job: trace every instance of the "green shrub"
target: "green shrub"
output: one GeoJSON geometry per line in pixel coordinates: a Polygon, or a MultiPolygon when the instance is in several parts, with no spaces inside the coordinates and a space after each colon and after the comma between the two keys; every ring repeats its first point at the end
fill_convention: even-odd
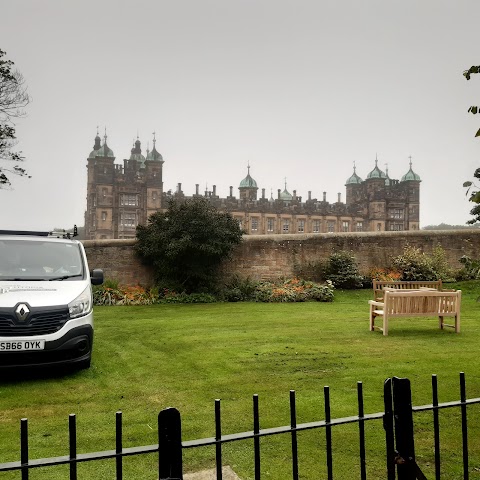
{"type": "Polygon", "coordinates": [[[328,281],[323,285],[310,281],[294,278],[274,283],[272,282],[260,282],[255,292],[255,301],[264,302],[294,302],[317,301],[328,302],[333,301],[334,295],[334,287],[332,283],[328,281]]]}
{"type": "Polygon", "coordinates": [[[469,257],[464,255],[459,260],[463,267],[458,271],[457,276],[457,280],[476,280],[480,279],[480,260],[474,260],[469,257]]]}
{"type": "Polygon", "coordinates": [[[184,292],[180,293],[177,293],[169,291],[159,300],[159,303],[172,304],[182,304],[205,303],[213,303],[217,302],[217,298],[213,295],[208,293],[191,293],[189,294],[184,292]]]}
{"type": "Polygon", "coordinates": [[[332,282],[332,283],[336,288],[351,289],[362,288],[364,279],[359,273],[357,264],[353,253],[345,251],[340,251],[331,254],[323,268],[323,278],[332,282]]]}
{"type": "Polygon", "coordinates": [[[440,246],[436,246],[430,255],[423,252],[418,248],[413,246],[407,245],[401,255],[392,258],[392,262],[393,268],[401,273],[401,280],[410,281],[432,281],[437,280],[450,281],[454,280],[453,270],[449,267],[444,250],[440,246]]]}
{"type": "Polygon", "coordinates": [[[159,301],[158,290],[154,288],[149,289],[139,286],[119,286],[117,281],[110,280],[106,280],[103,285],[93,286],[93,301],[94,305],[148,305],[156,303],[159,301]]]}
{"type": "Polygon", "coordinates": [[[222,293],[224,300],[230,302],[246,301],[255,299],[255,293],[258,286],[258,282],[251,280],[248,276],[247,278],[243,278],[238,275],[233,275],[229,280],[224,286],[222,293]]]}

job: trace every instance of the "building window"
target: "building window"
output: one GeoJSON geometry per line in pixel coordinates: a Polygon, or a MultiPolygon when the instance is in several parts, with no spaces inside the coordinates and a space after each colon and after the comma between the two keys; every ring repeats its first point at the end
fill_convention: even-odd
{"type": "Polygon", "coordinates": [[[274,230],[274,219],[272,218],[267,218],[267,231],[269,232],[273,232],[274,230]]]}
{"type": "Polygon", "coordinates": [[[107,168],[108,167],[104,166],[103,171],[104,174],[107,174],[107,168]]]}
{"type": "Polygon", "coordinates": [[[157,199],[157,192],[153,191],[155,192],[152,192],[152,199],[155,200],[157,199]]]}
{"type": "Polygon", "coordinates": [[[135,227],[136,225],[136,214],[133,212],[121,212],[120,217],[120,225],[126,227],[135,227]]]}
{"type": "Polygon", "coordinates": [[[361,221],[357,221],[356,226],[356,231],[359,232],[363,231],[363,222],[361,221]]]}
{"type": "Polygon", "coordinates": [[[377,231],[381,231],[382,229],[382,225],[381,223],[377,223],[377,231]]]}
{"type": "Polygon", "coordinates": [[[102,191],[103,198],[106,198],[107,194],[107,189],[105,188],[103,188],[102,191]]]}
{"type": "Polygon", "coordinates": [[[327,222],[327,232],[332,233],[335,231],[335,221],[330,221],[332,220],[328,221],[327,222]]]}
{"type": "Polygon", "coordinates": [[[255,217],[251,219],[251,231],[253,232],[258,230],[258,218],[255,217]]]}
{"type": "Polygon", "coordinates": [[[304,233],[305,229],[305,220],[298,220],[298,233],[304,233]]]}
{"type": "Polygon", "coordinates": [[[313,220],[313,233],[320,233],[321,224],[320,220],[313,220]]]}
{"type": "Polygon", "coordinates": [[[136,194],[121,194],[120,197],[120,205],[127,206],[138,206],[138,195],[136,194]]]}
{"type": "Polygon", "coordinates": [[[391,209],[389,213],[390,213],[390,218],[397,219],[402,219],[404,214],[403,209],[391,209]]]}
{"type": "Polygon", "coordinates": [[[93,206],[95,207],[97,203],[96,200],[96,195],[93,195],[93,206]]]}
{"type": "Polygon", "coordinates": [[[243,222],[242,217],[235,217],[235,218],[237,221],[240,228],[241,229],[243,229],[243,222]]]}
{"type": "Polygon", "coordinates": [[[347,221],[343,221],[342,224],[342,231],[344,232],[348,232],[349,230],[349,222],[347,221]]]}
{"type": "Polygon", "coordinates": [[[102,221],[106,221],[107,219],[107,213],[106,211],[102,211],[101,217],[102,219],[102,221]]]}
{"type": "Polygon", "coordinates": [[[391,224],[390,225],[390,230],[393,231],[400,231],[404,230],[403,225],[404,224],[397,223],[393,223],[391,224]]]}
{"type": "Polygon", "coordinates": [[[284,219],[283,224],[283,233],[288,233],[289,231],[289,219],[284,219]]]}

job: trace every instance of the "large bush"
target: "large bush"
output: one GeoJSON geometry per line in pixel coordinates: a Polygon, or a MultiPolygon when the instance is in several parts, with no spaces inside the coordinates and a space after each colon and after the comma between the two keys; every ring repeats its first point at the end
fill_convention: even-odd
{"type": "Polygon", "coordinates": [[[150,216],[147,225],[138,225],[136,251],[146,263],[153,266],[156,280],[159,285],[170,287],[177,291],[189,293],[210,292],[216,289],[219,265],[231,254],[234,247],[240,243],[243,232],[238,223],[229,213],[219,211],[204,198],[194,198],[182,202],[170,201],[166,212],[156,212],[150,216]]]}
{"type": "Polygon", "coordinates": [[[452,270],[449,266],[446,257],[445,252],[440,246],[436,246],[433,250],[432,254],[428,254],[413,246],[405,246],[402,254],[392,258],[392,262],[393,268],[401,273],[401,280],[410,281],[431,281],[438,280],[449,281],[453,280],[454,275],[452,270]]]}
{"type": "Polygon", "coordinates": [[[348,289],[363,288],[363,278],[359,273],[358,267],[353,253],[345,251],[340,251],[338,252],[332,253],[323,267],[323,278],[326,280],[331,281],[334,286],[338,288],[348,289]]]}

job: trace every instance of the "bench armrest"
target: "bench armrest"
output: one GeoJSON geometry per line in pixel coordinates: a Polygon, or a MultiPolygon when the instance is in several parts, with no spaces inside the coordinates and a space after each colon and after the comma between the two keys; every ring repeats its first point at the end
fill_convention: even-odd
{"type": "Polygon", "coordinates": [[[384,303],[383,302],[373,301],[375,300],[370,300],[367,302],[371,305],[382,307],[384,307],[384,303]]]}

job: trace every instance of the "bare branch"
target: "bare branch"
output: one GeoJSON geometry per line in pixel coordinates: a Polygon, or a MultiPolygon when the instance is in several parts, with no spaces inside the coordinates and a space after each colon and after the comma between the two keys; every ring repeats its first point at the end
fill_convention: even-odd
{"type": "MultiPolygon", "coordinates": [[[[24,158],[21,153],[12,151],[17,143],[13,119],[25,116],[24,109],[31,100],[28,94],[23,75],[18,71],[12,69],[15,62],[3,59],[5,52],[0,49],[0,161],[21,162],[24,158]]],[[[0,188],[11,187],[11,182],[9,178],[10,175],[24,176],[30,178],[25,169],[17,165],[10,167],[0,166],[0,188]]]]}

